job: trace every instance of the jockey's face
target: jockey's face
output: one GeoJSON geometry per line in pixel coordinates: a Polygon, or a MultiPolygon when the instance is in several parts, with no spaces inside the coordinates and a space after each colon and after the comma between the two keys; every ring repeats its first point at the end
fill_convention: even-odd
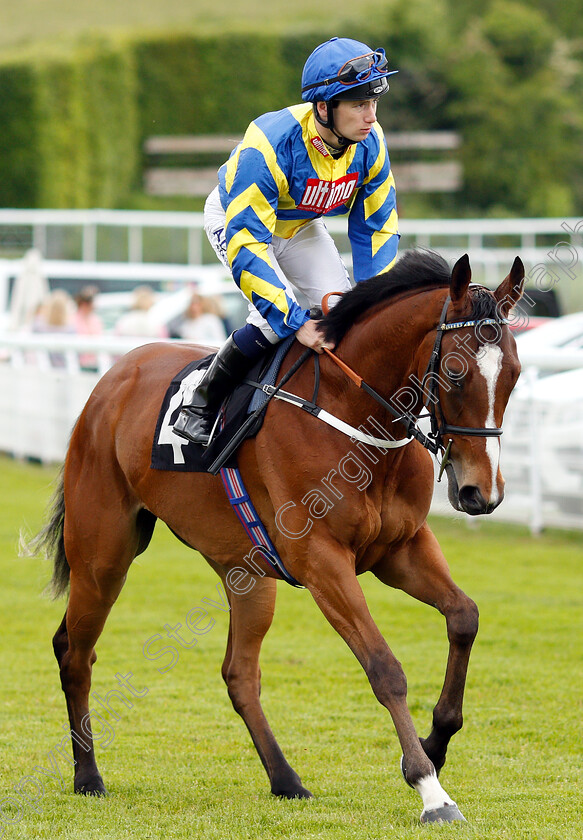
{"type": "MultiPolygon", "coordinates": [[[[337,107],[333,109],[334,119],[334,128],[335,132],[353,142],[360,142],[368,136],[376,119],[378,98],[361,100],[339,100],[337,107]]],[[[332,132],[319,126],[318,128],[324,140],[334,145],[338,145],[337,140],[332,132]]],[[[317,104],[324,118],[326,114],[326,104],[322,102],[317,104]]]]}

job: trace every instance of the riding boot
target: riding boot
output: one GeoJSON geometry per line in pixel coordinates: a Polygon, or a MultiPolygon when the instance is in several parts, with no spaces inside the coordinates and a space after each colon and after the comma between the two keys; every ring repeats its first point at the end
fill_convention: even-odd
{"type": "Polygon", "coordinates": [[[187,406],[183,406],[173,429],[174,433],[190,441],[204,445],[208,444],[218,411],[223,401],[234,387],[238,384],[256,361],[247,357],[239,348],[231,335],[219,350],[204,373],[192,396],[192,402],[187,406]]]}

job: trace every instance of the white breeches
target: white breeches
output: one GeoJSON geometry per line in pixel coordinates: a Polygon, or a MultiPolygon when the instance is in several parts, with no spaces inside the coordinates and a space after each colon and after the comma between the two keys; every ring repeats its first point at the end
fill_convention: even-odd
{"type": "MultiPolygon", "coordinates": [[[[348,273],[334,242],[327,230],[323,219],[319,218],[307,222],[290,240],[274,236],[268,248],[268,254],[273,268],[290,298],[306,308],[319,306],[324,295],[330,292],[345,292],[351,288],[348,273]],[[298,301],[297,291],[302,294],[305,300],[298,301]]],[[[225,229],[225,213],[220,202],[218,186],[206,200],[204,211],[204,227],[208,238],[220,261],[230,270],[226,252],[225,229]]],[[[253,304],[249,302],[247,322],[257,326],[270,342],[276,343],[279,338],[253,304]]]]}

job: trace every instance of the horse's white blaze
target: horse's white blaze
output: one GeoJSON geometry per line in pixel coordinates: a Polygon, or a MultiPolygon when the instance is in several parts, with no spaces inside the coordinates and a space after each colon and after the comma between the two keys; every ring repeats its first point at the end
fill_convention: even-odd
{"type": "MultiPolygon", "coordinates": [[[[494,344],[488,344],[480,348],[477,355],[477,362],[479,371],[486,380],[488,396],[488,408],[485,426],[491,428],[495,427],[494,411],[496,390],[497,383],[502,366],[503,353],[500,347],[494,344]]],[[[494,505],[499,499],[496,481],[500,454],[500,441],[498,437],[486,437],[486,451],[491,463],[492,484],[489,502],[494,505]]]]}
{"type": "Polygon", "coordinates": [[[446,805],[453,805],[455,804],[442,787],[435,772],[430,775],[423,778],[415,784],[415,788],[423,800],[424,812],[441,808],[446,805]]]}

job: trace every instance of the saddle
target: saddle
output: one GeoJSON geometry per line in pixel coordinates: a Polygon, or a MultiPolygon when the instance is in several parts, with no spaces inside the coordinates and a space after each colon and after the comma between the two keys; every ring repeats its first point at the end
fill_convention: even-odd
{"type": "MultiPolygon", "coordinates": [[[[236,387],[220,409],[220,426],[209,446],[204,447],[175,435],[172,428],[183,405],[189,405],[189,396],[212,359],[212,355],[190,363],[174,377],[165,394],[158,417],[151,453],[151,469],[185,472],[208,472],[210,467],[252,414],[254,420],[247,426],[239,444],[258,433],[262,425],[269,397],[259,386],[274,386],[284,359],[294,340],[293,335],[277,345],[258,361],[243,382],[236,387]]],[[[236,465],[236,448],[223,465],[228,467],[236,465]]]]}

